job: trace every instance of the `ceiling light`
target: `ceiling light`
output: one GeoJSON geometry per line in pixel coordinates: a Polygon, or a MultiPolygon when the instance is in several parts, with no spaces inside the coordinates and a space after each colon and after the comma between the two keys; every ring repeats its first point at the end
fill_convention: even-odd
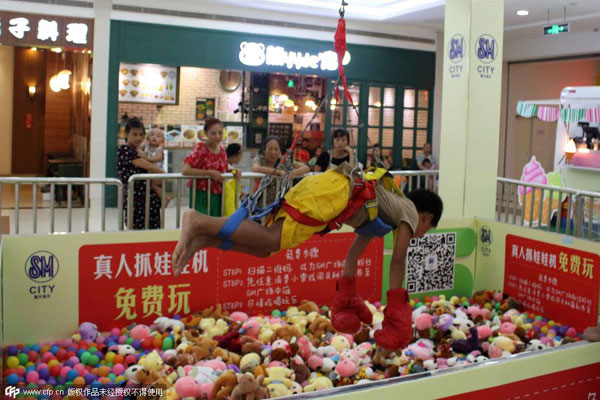
{"type": "Polygon", "coordinates": [[[51,48],[51,51],[57,53],[61,53],[62,51],[63,50],[59,47],[58,47],[51,48]]]}
{"type": "Polygon", "coordinates": [[[31,47],[32,52],[33,51],[37,51],[38,50],[37,47],[31,47]]]}
{"type": "Polygon", "coordinates": [[[519,10],[515,13],[519,16],[525,16],[529,15],[529,11],[527,10],[519,10]]]}

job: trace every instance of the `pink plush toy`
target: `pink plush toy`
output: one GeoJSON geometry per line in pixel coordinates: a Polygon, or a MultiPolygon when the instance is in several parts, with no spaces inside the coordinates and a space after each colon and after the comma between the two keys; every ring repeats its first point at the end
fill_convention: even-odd
{"type": "Polygon", "coordinates": [[[436,328],[441,331],[447,331],[453,325],[453,321],[454,317],[452,315],[448,314],[443,314],[438,317],[437,316],[436,328]]]}
{"type": "Polygon", "coordinates": [[[550,337],[546,336],[540,338],[541,343],[545,345],[550,347],[554,347],[555,343],[554,339],[550,337]]]}
{"type": "Polygon", "coordinates": [[[472,305],[467,308],[467,314],[469,314],[470,315],[472,319],[481,314],[481,309],[476,305],[472,305]]]}
{"type": "Polygon", "coordinates": [[[343,350],[340,354],[340,360],[349,360],[353,362],[354,364],[358,364],[360,357],[359,359],[359,354],[357,350],[355,349],[345,349],[347,350],[343,350]]]}
{"type": "Polygon", "coordinates": [[[511,334],[515,332],[516,327],[513,323],[509,322],[505,322],[501,324],[500,329],[500,333],[505,334],[511,334]]]}
{"type": "Polygon", "coordinates": [[[214,386],[214,383],[205,383],[201,385],[200,386],[200,398],[212,399],[212,395],[211,393],[214,386]]]}
{"type": "Polygon", "coordinates": [[[200,361],[195,364],[198,366],[202,366],[211,368],[215,371],[225,371],[227,367],[227,365],[222,361],[218,359],[214,359],[212,360],[208,360],[200,361]]]}
{"type": "Polygon", "coordinates": [[[272,361],[268,364],[267,368],[278,367],[288,368],[287,367],[287,365],[279,361],[272,361]]]}
{"type": "Polygon", "coordinates": [[[350,360],[346,359],[341,361],[336,365],[335,370],[341,378],[350,377],[356,374],[357,370],[355,363],[350,360]]]}
{"type": "Polygon", "coordinates": [[[491,320],[493,317],[493,315],[491,311],[485,308],[484,307],[481,311],[480,315],[485,319],[483,320],[491,320]]]}
{"type": "Polygon", "coordinates": [[[287,353],[289,354],[291,351],[291,347],[289,343],[286,340],[282,339],[278,339],[273,342],[271,346],[273,350],[278,349],[282,349],[287,353]]]}
{"type": "Polygon", "coordinates": [[[150,335],[150,330],[148,326],[141,324],[139,324],[134,327],[130,332],[130,336],[135,340],[143,340],[149,337],[150,335]]]}
{"type": "Polygon", "coordinates": [[[498,358],[502,357],[502,353],[503,353],[501,349],[497,347],[492,344],[493,345],[490,345],[487,351],[489,358],[492,359],[498,358]]]}
{"type": "Polygon", "coordinates": [[[503,296],[502,292],[495,292],[493,295],[493,299],[497,302],[502,302],[503,298],[503,296]]]}
{"type": "Polygon", "coordinates": [[[243,331],[244,329],[245,334],[254,338],[256,338],[260,330],[260,322],[257,317],[252,317],[245,321],[245,322],[242,326],[243,331]]]}
{"type": "Polygon", "coordinates": [[[447,359],[443,358],[438,358],[437,361],[437,369],[445,369],[449,367],[447,359]]]}
{"type": "Polygon", "coordinates": [[[193,377],[186,376],[178,379],[175,384],[175,390],[177,394],[180,398],[196,398],[201,396],[202,394],[200,385],[197,384],[193,377]]]}
{"type": "Polygon", "coordinates": [[[477,326],[478,336],[480,340],[484,340],[492,336],[493,335],[493,331],[492,330],[489,326],[485,325],[477,326]]]}
{"type": "Polygon", "coordinates": [[[320,369],[322,367],[323,363],[323,359],[319,356],[315,354],[313,354],[308,358],[307,363],[311,370],[316,371],[320,369]]]}
{"type": "Polygon", "coordinates": [[[304,336],[300,337],[297,342],[298,348],[298,352],[297,354],[301,356],[305,361],[312,355],[312,350],[310,341],[304,336]]]}
{"type": "Polygon", "coordinates": [[[409,351],[410,351],[415,359],[419,359],[424,361],[433,358],[433,352],[432,348],[429,343],[422,340],[420,340],[408,346],[409,351]]]}
{"type": "Polygon", "coordinates": [[[238,311],[234,311],[236,312],[232,312],[229,317],[232,321],[242,323],[248,320],[248,314],[247,314],[244,312],[238,311]]]}
{"type": "Polygon", "coordinates": [[[419,331],[425,330],[431,328],[431,327],[433,323],[433,318],[430,314],[424,313],[422,313],[416,317],[414,322],[415,324],[415,328],[419,331]]]}

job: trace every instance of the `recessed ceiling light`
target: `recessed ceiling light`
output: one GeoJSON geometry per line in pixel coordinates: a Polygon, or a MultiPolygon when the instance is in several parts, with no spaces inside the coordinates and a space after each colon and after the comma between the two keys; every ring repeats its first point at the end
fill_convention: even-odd
{"type": "Polygon", "coordinates": [[[529,15],[529,11],[527,10],[519,10],[515,13],[519,16],[525,16],[529,15]]]}

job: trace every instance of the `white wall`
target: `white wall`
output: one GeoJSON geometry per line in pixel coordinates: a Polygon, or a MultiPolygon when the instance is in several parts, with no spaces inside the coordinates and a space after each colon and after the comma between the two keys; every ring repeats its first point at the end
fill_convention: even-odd
{"type": "Polygon", "coordinates": [[[14,62],[14,48],[10,47],[0,46],[0,86],[3,94],[0,99],[0,175],[10,175],[12,170],[11,166],[12,158],[12,134],[13,112],[14,62]]]}

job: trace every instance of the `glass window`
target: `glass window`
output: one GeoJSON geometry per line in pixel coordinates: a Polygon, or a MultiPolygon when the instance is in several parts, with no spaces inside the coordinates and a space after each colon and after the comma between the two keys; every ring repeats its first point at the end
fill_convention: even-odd
{"type": "Polygon", "coordinates": [[[384,107],[394,107],[395,105],[395,101],[396,89],[394,88],[385,88],[384,91],[384,101],[383,103],[384,107]]]}
{"type": "Polygon", "coordinates": [[[380,143],[379,139],[379,135],[380,131],[378,128],[369,128],[368,131],[369,147],[373,145],[374,144],[378,144],[380,143]]]}
{"type": "Polygon", "coordinates": [[[368,125],[371,126],[380,126],[380,120],[381,108],[369,107],[368,112],[368,125]]]}
{"type": "Polygon", "coordinates": [[[429,91],[427,90],[419,90],[418,93],[418,107],[421,108],[425,108],[425,109],[429,108],[429,91]]]}
{"type": "Polygon", "coordinates": [[[371,106],[381,106],[381,87],[371,86],[369,89],[369,100],[368,105],[371,106]]]}
{"type": "Polygon", "coordinates": [[[385,147],[392,147],[393,149],[394,143],[394,130],[393,128],[389,128],[387,129],[383,129],[382,134],[382,146],[385,147]]]}
{"type": "Polygon", "coordinates": [[[415,90],[413,89],[405,89],[404,94],[404,107],[407,108],[414,108],[415,106],[415,90]]]}
{"type": "Polygon", "coordinates": [[[417,128],[427,128],[428,126],[428,111],[426,110],[418,110],[417,115],[417,128]]]}
{"type": "Polygon", "coordinates": [[[395,110],[392,108],[384,108],[383,111],[383,126],[388,127],[393,127],[394,125],[395,110]]]}
{"type": "Polygon", "coordinates": [[[402,139],[402,146],[405,147],[410,147],[412,148],[414,144],[414,131],[411,129],[405,129],[403,130],[402,139]]]}
{"type": "Polygon", "coordinates": [[[414,127],[414,118],[415,110],[405,109],[403,112],[403,127],[408,128],[410,128],[414,127]]]}

